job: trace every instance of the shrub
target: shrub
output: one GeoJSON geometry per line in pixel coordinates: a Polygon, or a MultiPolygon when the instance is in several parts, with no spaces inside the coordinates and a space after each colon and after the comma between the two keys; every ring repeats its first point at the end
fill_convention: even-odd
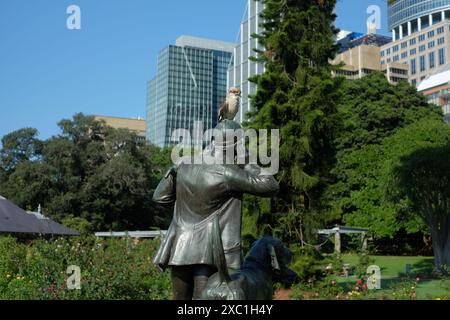
{"type": "Polygon", "coordinates": [[[47,240],[36,240],[29,244],[20,244],[14,238],[0,238],[0,299],[7,299],[20,300],[24,299],[55,300],[59,299],[110,300],[143,300],[170,299],[170,278],[167,272],[162,273],[157,270],[152,262],[152,258],[160,242],[151,240],[135,241],[124,239],[97,240],[91,237],[82,238],[47,240]],[[81,267],[81,290],[68,290],[66,285],[69,275],[65,272],[70,265],[81,267]]]}
{"type": "Polygon", "coordinates": [[[306,282],[311,279],[321,279],[324,275],[324,271],[327,260],[316,250],[313,247],[307,246],[302,247],[298,246],[293,246],[291,249],[293,253],[293,262],[291,268],[298,274],[300,281],[306,282]]]}

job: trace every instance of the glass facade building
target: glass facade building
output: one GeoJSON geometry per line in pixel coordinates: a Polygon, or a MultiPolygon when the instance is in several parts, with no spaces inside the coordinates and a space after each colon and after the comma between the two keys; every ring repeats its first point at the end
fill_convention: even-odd
{"type": "Polygon", "coordinates": [[[147,142],[162,147],[168,147],[179,143],[181,141],[171,141],[172,133],[178,129],[188,129],[192,134],[194,123],[201,123],[204,130],[212,129],[217,123],[219,107],[224,100],[227,92],[227,74],[234,48],[234,44],[205,39],[183,36],[176,40],[176,45],[170,45],[159,52],[157,66],[157,75],[148,84],[147,111],[147,142]]]}
{"type": "Polygon", "coordinates": [[[450,0],[395,0],[388,4],[388,27],[390,31],[392,31],[394,41],[426,28],[447,19],[450,19],[450,0]]]}
{"type": "Polygon", "coordinates": [[[264,73],[264,68],[263,64],[251,61],[249,57],[254,57],[256,54],[253,49],[261,49],[259,41],[251,36],[254,34],[259,34],[262,32],[260,15],[263,9],[263,5],[262,1],[251,0],[247,0],[247,3],[243,21],[240,26],[240,39],[239,43],[234,49],[233,58],[228,77],[228,87],[239,87],[242,92],[241,106],[239,114],[236,117],[236,121],[241,122],[245,120],[246,113],[251,110],[251,104],[248,96],[256,94],[256,85],[248,80],[250,77],[264,73]]]}

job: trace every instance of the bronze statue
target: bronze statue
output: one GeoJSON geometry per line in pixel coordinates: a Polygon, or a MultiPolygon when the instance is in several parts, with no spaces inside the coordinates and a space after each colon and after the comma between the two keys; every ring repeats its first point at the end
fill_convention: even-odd
{"type": "MultiPolygon", "coordinates": [[[[217,164],[203,164],[186,164],[182,163],[172,170],[162,180],[154,193],[153,200],[161,204],[175,204],[173,220],[157,254],[154,259],[154,263],[163,269],[170,267],[172,271],[173,297],[176,300],[200,299],[209,277],[217,271],[212,244],[213,221],[217,216],[226,263],[229,269],[239,270],[242,265],[241,240],[242,197],[244,193],[265,197],[269,197],[278,192],[279,186],[273,176],[261,174],[261,170],[257,165],[217,164]]],[[[224,120],[216,127],[220,130],[236,129],[241,127],[235,121],[224,120]]],[[[216,155],[224,149],[215,148],[212,156],[216,155]]]]}
{"type": "MultiPolygon", "coordinates": [[[[242,268],[238,271],[230,275],[222,258],[216,257],[218,272],[210,277],[202,295],[202,300],[272,300],[273,294],[273,284],[277,282],[282,283],[287,286],[292,285],[298,277],[296,273],[288,267],[292,259],[292,253],[280,240],[270,237],[264,237],[255,242],[252,246],[250,251],[246,257],[242,268]]],[[[220,254],[220,236],[218,239],[213,241],[217,253],[220,254]]],[[[213,232],[213,238],[217,233],[213,232]]]]}
{"type": "Polygon", "coordinates": [[[230,275],[229,271],[226,265],[220,233],[219,221],[217,216],[213,222],[212,243],[216,265],[219,271],[210,277],[202,295],[202,300],[272,300],[273,294],[273,284],[277,282],[282,283],[287,286],[291,285],[297,280],[298,276],[295,272],[288,267],[292,259],[292,253],[280,240],[270,237],[265,237],[253,243],[241,269],[230,275]]]}

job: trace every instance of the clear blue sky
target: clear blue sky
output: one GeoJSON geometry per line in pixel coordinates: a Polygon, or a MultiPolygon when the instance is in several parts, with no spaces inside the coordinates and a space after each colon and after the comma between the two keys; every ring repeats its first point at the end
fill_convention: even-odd
{"type": "MultiPolygon", "coordinates": [[[[247,0],[160,0],[0,0],[0,136],[24,127],[33,127],[39,130],[41,140],[59,133],[57,122],[78,112],[93,114],[145,118],[146,92],[146,82],[155,74],[157,53],[163,47],[173,43],[178,36],[185,34],[235,42],[247,0]],[[82,30],[70,30],[66,29],[67,7],[74,4],[81,8],[82,30]]],[[[379,5],[382,10],[382,33],[386,33],[386,0],[338,0],[337,12],[338,16],[337,26],[343,30],[366,32],[367,8],[371,4],[379,5]]]]}

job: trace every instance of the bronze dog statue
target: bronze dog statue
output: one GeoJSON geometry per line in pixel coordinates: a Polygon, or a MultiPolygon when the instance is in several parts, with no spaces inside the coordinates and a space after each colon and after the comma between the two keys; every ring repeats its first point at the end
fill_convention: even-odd
{"type": "Polygon", "coordinates": [[[279,282],[290,286],[297,278],[297,274],[288,267],[292,259],[292,253],[280,240],[270,237],[265,237],[260,239],[253,244],[250,251],[244,260],[243,267],[235,274],[229,275],[221,245],[220,233],[218,232],[218,221],[214,221],[214,231],[212,237],[213,246],[218,272],[210,277],[202,296],[203,300],[273,300],[273,284],[279,282]]]}

